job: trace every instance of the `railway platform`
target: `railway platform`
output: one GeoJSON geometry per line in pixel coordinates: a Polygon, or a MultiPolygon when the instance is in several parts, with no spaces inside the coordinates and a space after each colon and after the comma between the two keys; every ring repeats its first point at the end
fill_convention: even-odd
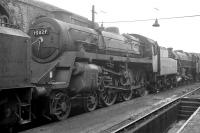
{"type": "Polygon", "coordinates": [[[190,116],[190,117],[179,130],[177,133],[199,133],[200,131],[200,107],[193,113],[194,114],[190,116]]]}

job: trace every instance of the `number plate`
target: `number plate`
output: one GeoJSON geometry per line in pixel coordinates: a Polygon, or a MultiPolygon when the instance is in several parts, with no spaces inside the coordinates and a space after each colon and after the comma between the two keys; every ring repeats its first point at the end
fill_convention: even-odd
{"type": "Polygon", "coordinates": [[[48,35],[48,30],[46,29],[35,29],[37,30],[33,30],[33,35],[36,36],[48,35]]]}

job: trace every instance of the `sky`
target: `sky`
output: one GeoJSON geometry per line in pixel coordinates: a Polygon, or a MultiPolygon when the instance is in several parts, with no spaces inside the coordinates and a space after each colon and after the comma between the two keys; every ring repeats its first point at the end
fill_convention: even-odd
{"type": "Polygon", "coordinates": [[[200,53],[200,17],[184,18],[178,19],[160,20],[158,19],[158,23],[160,24],[160,27],[152,27],[154,20],[151,21],[118,23],[107,23],[105,22],[122,21],[130,21],[144,19],[149,19],[171,17],[181,16],[196,15],[200,15],[200,0],[39,0],[53,5],[77,14],[85,17],[91,20],[91,13],[92,5],[95,5],[95,12],[96,10],[95,19],[96,22],[103,22],[104,27],[114,26],[119,28],[120,33],[134,33],[143,35],[157,41],[159,45],[166,47],[172,47],[176,50],[183,50],[187,52],[193,52],[200,53]]]}

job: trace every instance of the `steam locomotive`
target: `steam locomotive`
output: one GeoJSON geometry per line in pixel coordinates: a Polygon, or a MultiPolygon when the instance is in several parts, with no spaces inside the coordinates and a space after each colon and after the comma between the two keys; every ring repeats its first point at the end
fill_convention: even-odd
{"type": "Polygon", "coordinates": [[[7,24],[0,26],[0,45],[1,49],[0,64],[0,117],[0,126],[11,126],[16,123],[23,124],[30,122],[32,117],[40,118],[43,117],[53,119],[62,120],[67,118],[71,110],[71,106],[82,106],[85,111],[93,111],[99,106],[110,106],[118,100],[123,101],[129,100],[135,96],[140,96],[144,95],[148,92],[155,92],[175,86],[180,83],[185,83],[199,78],[199,54],[193,54],[180,51],[176,51],[159,46],[156,41],[137,34],[124,34],[120,35],[115,28],[100,29],[93,29],[68,23],[52,18],[43,17],[36,20],[34,24],[30,27],[28,35],[17,29],[9,28],[7,24]]]}
{"type": "Polygon", "coordinates": [[[31,27],[28,34],[31,36],[32,48],[32,60],[31,64],[32,76],[32,82],[37,88],[35,91],[35,105],[38,106],[40,104],[43,109],[37,110],[35,114],[38,114],[51,117],[60,120],[67,118],[73,105],[81,105],[87,111],[92,111],[96,109],[98,105],[110,106],[115,103],[118,99],[124,101],[130,100],[133,96],[137,95],[141,96],[149,92],[157,92],[163,89],[170,88],[177,85],[177,83],[194,79],[194,75],[200,72],[195,71],[199,68],[197,56],[187,53],[182,53],[161,47],[153,40],[137,34],[126,34],[120,35],[115,28],[101,29],[92,29],[68,23],[52,18],[43,17],[35,21],[35,22],[31,27]]]}
{"type": "MultiPolygon", "coordinates": [[[[42,86],[42,90],[37,90],[37,95],[45,94],[47,97],[47,103],[49,108],[48,112],[44,112],[60,120],[65,119],[69,114],[71,106],[71,101],[77,101],[73,103],[79,103],[83,101],[84,110],[90,111],[94,110],[100,102],[106,106],[113,105],[119,96],[124,100],[130,100],[135,90],[139,93],[144,93],[138,88],[143,88],[146,82],[145,71],[150,65],[151,60],[146,57],[142,54],[140,43],[134,36],[126,35],[130,38],[109,32],[101,31],[66,23],[52,18],[41,18],[36,21],[30,29],[29,34],[32,39],[32,52],[33,60],[31,65],[32,69],[32,82],[37,86],[42,86]]],[[[38,99],[40,104],[42,102],[38,99]]],[[[41,112],[35,114],[42,114],[41,112]]]]}

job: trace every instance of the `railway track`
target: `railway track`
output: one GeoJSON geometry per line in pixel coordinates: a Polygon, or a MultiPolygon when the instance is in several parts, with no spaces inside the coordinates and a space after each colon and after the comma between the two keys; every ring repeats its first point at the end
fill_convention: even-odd
{"type": "Polygon", "coordinates": [[[99,109],[90,113],[86,113],[76,116],[74,116],[66,120],[59,122],[42,124],[31,128],[26,128],[25,130],[21,130],[20,129],[21,133],[53,133],[58,131],[58,133],[65,133],[66,131],[69,133],[79,132],[86,133],[84,132],[91,133],[95,133],[97,132],[108,133],[125,131],[122,128],[122,127],[129,124],[137,119],[137,120],[146,114],[151,111],[152,112],[157,109],[161,108],[169,103],[173,100],[174,101],[180,98],[190,94],[193,92],[197,91],[196,87],[200,86],[200,84],[195,84],[193,85],[185,86],[174,89],[156,94],[150,95],[144,97],[140,97],[127,102],[117,104],[111,107],[99,109]],[[190,92],[188,93],[183,95],[183,93],[187,93],[185,92],[190,92]],[[106,116],[105,118],[105,114],[106,112],[106,116]],[[190,91],[193,90],[192,92],[190,91]]]}
{"type": "MultiPolygon", "coordinates": [[[[169,102],[156,109],[153,110],[145,115],[135,119],[132,117],[129,118],[103,131],[100,132],[103,133],[151,133],[160,133],[165,132],[165,133],[170,129],[171,125],[177,122],[182,120],[185,121],[195,112],[200,105],[200,99],[196,98],[192,98],[186,97],[190,95],[191,95],[200,90],[200,87],[197,88],[185,94],[180,96],[169,102]]],[[[180,133],[180,129],[176,132],[180,133]]]]}

